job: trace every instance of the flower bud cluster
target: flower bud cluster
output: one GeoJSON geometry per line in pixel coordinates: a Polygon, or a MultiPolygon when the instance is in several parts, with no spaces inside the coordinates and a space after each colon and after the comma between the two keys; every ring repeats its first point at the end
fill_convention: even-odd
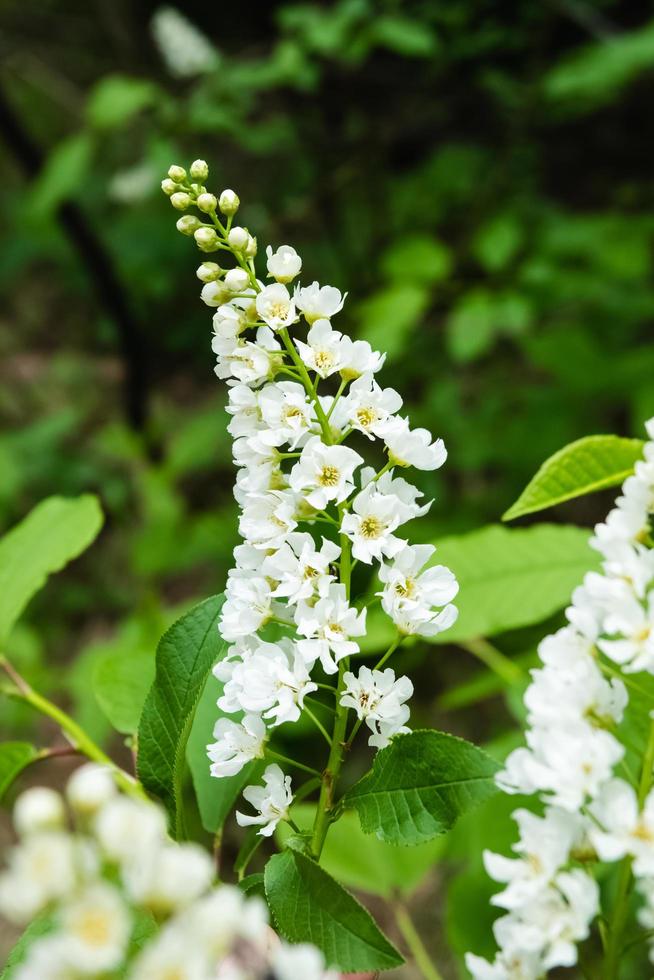
{"type": "MultiPolygon", "coordinates": [[[[381,748],[406,726],[411,685],[407,678],[396,679],[393,669],[348,671],[349,659],[360,653],[359,640],[366,632],[366,608],[351,598],[352,562],[378,572],[376,596],[401,635],[432,636],[454,623],[457,582],[447,567],[432,564],[434,546],[411,546],[402,535],[403,524],[426,513],[431,503],[420,503],[421,492],[399,473],[407,467],[434,471],[446,461],[445,446],[425,429],[413,429],[401,413],[402,399],[394,389],[381,387],[376,378],[386,356],[335,328],[332,323],[347,299],[335,286],[295,283],[304,268],[301,257],[290,244],[266,249],[267,285],[257,277],[254,262],[256,243],[247,229],[231,224],[239,199],[227,190],[218,197],[218,209],[227,220],[210,211],[214,223],[193,233],[211,235],[212,249],[199,240],[200,249],[231,253],[233,265],[226,272],[216,263],[203,262],[198,271],[203,302],[214,310],[212,347],[216,357],[216,375],[226,381],[236,477],[235,496],[240,507],[239,530],[244,542],[235,549],[235,565],[229,574],[219,631],[231,647],[214,671],[224,686],[214,744],[208,747],[214,776],[234,775],[249,761],[263,757],[272,728],[297,720],[319,684],[338,674],[335,692],[338,707],[352,708],[371,730],[370,744],[381,748]],[[375,443],[387,454],[378,469],[366,465],[361,451],[375,443]],[[270,622],[278,627],[277,639],[263,634],[270,622]]],[[[258,812],[263,834],[271,832],[277,815],[286,813],[291,797],[289,785],[275,765],[266,771],[265,787],[250,788],[245,795],[258,812]]],[[[168,174],[188,195],[193,193],[173,167],[168,174]]]]}
{"type": "MultiPolygon", "coordinates": [[[[468,953],[467,964],[475,980],[535,980],[555,968],[577,964],[577,943],[587,937],[600,905],[599,887],[590,872],[593,861],[612,862],[627,858],[643,900],[639,916],[645,929],[654,925],[654,792],[652,788],[654,749],[654,726],[645,755],[638,760],[641,771],[632,775],[630,766],[621,766],[624,778],[613,775],[624,758],[628,741],[620,727],[629,703],[629,675],[640,672],[654,674],[654,551],[652,547],[652,519],[654,512],[654,442],[650,441],[605,522],[597,525],[591,544],[602,556],[602,573],[591,572],[574,592],[565,627],[543,640],[539,647],[540,667],[534,670],[524,699],[528,718],[527,746],[512,751],[496,781],[505,792],[538,796],[544,807],[542,816],[520,809],[513,814],[520,834],[513,859],[487,852],[484,857],[489,876],[506,886],[492,901],[508,913],[496,921],[494,931],[500,950],[493,964],[468,953]]],[[[654,422],[646,423],[649,439],[654,441],[654,422]]]]}
{"type": "Polygon", "coordinates": [[[162,976],[212,980],[335,980],[336,975],[326,971],[321,954],[311,946],[290,947],[280,942],[269,927],[264,901],[246,897],[235,887],[214,885],[213,859],[195,843],[176,844],[167,837],[165,815],[156,804],[118,794],[110,770],[88,763],[73,774],[66,791],[66,800],[52,789],[28,789],[16,802],[14,816],[19,842],[8,854],[8,868],[0,874],[0,912],[17,925],[28,925],[36,916],[47,915],[51,928],[29,945],[27,955],[11,975],[17,980],[63,980],[125,976],[129,980],[161,980],[162,976]]]}

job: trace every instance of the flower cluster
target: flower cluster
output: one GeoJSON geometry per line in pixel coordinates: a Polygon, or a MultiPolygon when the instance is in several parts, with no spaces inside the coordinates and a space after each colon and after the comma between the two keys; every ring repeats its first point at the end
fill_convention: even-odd
{"type": "MultiPolygon", "coordinates": [[[[429,510],[419,490],[399,474],[407,467],[434,471],[446,461],[445,445],[401,415],[402,399],[394,389],[381,387],[376,378],[386,358],[363,340],[355,340],[331,325],[347,298],[334,286],[298,285],[303,260],[290,245],[266,249],[267,284],[257,278],[254,261],[258,244],[247,228],[233,224],[240,201],[231,189],[214,196],[203,185],[208,170],[204,161],[195,161],[189,171],[173,166],[162,186],[175,208],[185,211],[193,204],[207,221],[187,212],[177,221],[180,232],[193,236],[201,251],[231,257],[230,269],[206,260],[197,270],[203,302],[214,309],[212,347],[216,357],[216,375],[227,382],[229,425],[237,474],[234,494],[240,507],[239,530],[244,542],[235,549],[235,565],[229,575],[219,632],[231,647],[214,671],[224,685],[214,743],[208,748],[215,777],[236,774],[247,761],[263,757],[271,728],[297,720],[321,680],[337,674],[336,707],[352,708],[371,730],[370,745],[381,747],[406,726],[411,685],[407,678],[396,679],[393,669],[349,671],[349,659],[360,652],[359,641],[366,631],[366,610],[351,599],[352,565],[377,566],[379,589],[374,596],[402,635],[434,636],[455,621],[457,582],[448,568],[432,564],[433,546],[411,546],[402,535],[402,526],[429,510]],[[387,456],[377,470],[366,465],[362,453],[345,442],[356,439],[361,450],[377,441],[387,456]],[[275,637],[265,630],[271,622],[279,628],[275,637]]],[[[291,800],[290,789],[275,766],[266,769],[265,789],[250,789],[245,795],[258,811],[263,833],[270,833],[291,800]]]]}
{"type": "MultiPolygon", "coordinates": [[[[613,773],[625,757],[627,740],[619,726],[628,707],[629,673],[654,671],[654,553],[651,534],[654,509],[654,442],[649,442],[605,522],[597,526],[591,544],[602,556],[602,573],[589,573],[575,592],[567,616],[568,624],[539,645],[540,667],[534,671],[524,699],[528,717],[527,746],[511,752],[497,781],[506,793],[537,794],[544,805],[542,816],[520,809],[513,814],[520,834],[513,859],[486,852],[485,865],[492,878],[506,886],[492,901],[507,912],[494,926],[500,950],[493,965],[468,953],[467,966],[476,980],[535,980],[553,968],[577,963],[577,943],[587,937],[599,907],[599,888],[588,870],[594,861],[626,860],[626,874],[633,873],[644,902],[639,915],[645,929],[654,925],[654,792],[651,788],[654,753],[654,726],[638,775],[623,764],[624,780],[613,773]]],[[[606,956],[619,956],[620,926],[609,923],[606,956]]],[[[648,437],[654,440],[654,419],[647,424],[648,437]]]]}
{"type": "Polygon", "coordinates": [[[335,980],[336,975],[326,971],[321,954],[309,945],[287,946],[269,929],[264,902],[256,898],[247,898],[236,887],[213,885],[214,873],[211,857],[195,843],[176,844],[167,837],[165,814],[154,804],[118,794],[110,770],[89,763],[72,774],[64,797],[49,788],[28,789],[16,802],[14,816],[19,842],[8,855],[8,867],[0,876],[0,912],[20,926],[39,918],[44,924],[43,935],[29,945],[26,957],[11,975],[17,980],[78,980],[125,977],[131,980],[273,980],[335,980]],[[68,828],[68,815],[74,820],[75,832],[68,828]]]}

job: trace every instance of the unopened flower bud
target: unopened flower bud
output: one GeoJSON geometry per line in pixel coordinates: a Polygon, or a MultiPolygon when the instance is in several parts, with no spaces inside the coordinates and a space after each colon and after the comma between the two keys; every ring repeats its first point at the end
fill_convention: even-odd
{"type": "Polygon", "coordinates": [[[14,822],[17,832],[23,836],[43,830],[53,829],[63,826],[65,813],[62,797],[56,791],[43,787],[34,787],[21,794],[16,801],[14,808],[14,822]]]}
{"type": "Polygon", "coordinates": [[[199,227],[201,223],[198,217],[194,215],[185,215],[176,222],[177,230],[183,234],[191,237],[199,227]]]}
{"type": "Polygon", "coordinates": [[[249,277],[247,272],[239,267],[228,271],[225,276],[225,284],[230,291],[235,293],[240,292],[247,288],[249,281],[249,277]]]}
{"type": "Polygon", "coordinates": [[[179,183],[185,180],[187,175],[186,170],[182,167],[176,165],[172,165],[168,171],[168,175],[174,182],[179,183]]]}
{"type": "Polygon", "coordinates": [[[244,250],[248,243],[250,236],[246,229],[239,226],[235,226],[230,231],[227,237],[228,244],[234,249],[239,250],[244,250]]]}
{"type": "Polygon", "coordinates": [[[179,210],[185,210],[191,205],[191,199],[188,193],[179,191],[171,194],[170,200],[173,207],[179,210]]]}
{"type": "Polygon", "coordinates": [[[212,282],[219,279],[222,274],[222,269],[216,262],[203,262],[196,271],[197,278],[204,283],[212,282]]]}
{"type": "Polygon", "coordinates": [[[217,199],[212,193],[203,193],[198,196],[196,203],[198,208],[202,211],[208,213],[215,211],[217,204],[217,199]]]}
{"type": "Polygon", "coordinates": [[[174,181],[169,178],[165,178],[161,183],[162,190],[166,195],[170,196],[177,191],[178,187],[174,181]]]}
{"type": "Polygon", "coordinates": [[[222,213],[228,216],[236,213],[240,204],[240,199],[234,191],[230,189],[225,189],[221,194],[219,200],[219,208],[222,213]]]}
{"type": "Polygon", "coordinates": [[[248,258],[254,258],[257,253],[257,241],[256,237],[249,235],[245,253],[248,258]]]}
{"type": "Polygon", "coordinates": [[[195,240],[198,246],[202,251],[209,252],[217,250],[219,246],[218,236],[213,228],[203,226],[198,228],[194,233],[195,240]]]}
{"type": "Polygon", "coordinates": [[[201,159],[193,161],[189,169],[190,175],[194,180],[204,181],[208,177],[209,169],[207,162],[201,159]]]}
{"type": "Polygon", "coordinates": [[[201,293],[201,298],[205,304],[211,307],[218,307],[227,302],[231,296],[231,290],[221,281],[212,281],[206,283],[203,287],[201,293]]]}

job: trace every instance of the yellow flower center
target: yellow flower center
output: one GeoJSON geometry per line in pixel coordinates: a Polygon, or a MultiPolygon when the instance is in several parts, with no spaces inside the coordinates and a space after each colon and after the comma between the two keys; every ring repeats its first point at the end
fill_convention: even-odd
{"type": "Polygon", "coordinates": [[[378,418],[377,414],[371,407],[362,407],[356,411],[356,418],[362,428],[366,429],[376,422],[378,418]]]}
{"type": "Polygon", "coordinates": [[[338,485],[340,474],[338,468],[332,465],[325,465],[320,472],[318,479],[319,484],[326,487],[333,487],[338,485]]]}
{"type": "Polygon", "coordinates": [[[99,947],[107,944],[110,938],[110,929],[107,916],[104,912],[96,910],[87,910],[80,918],[75,928],[75,930],[86,944],[99,947]]]}
{"type": "Polygon", "coordinates": [[[376,539],[382,534],[386,526],[381,520],[374,516],[368,516],[361,521],[360,532],[363,537],[369,539],[376,539]]]}
{"type": "Polygon", "coordinates": [[[334,356],[330,351],[324,350],[315,352],[315,361],[316,367],[320,370],[325,370],[330,368],[334,362],[334,356]]]}

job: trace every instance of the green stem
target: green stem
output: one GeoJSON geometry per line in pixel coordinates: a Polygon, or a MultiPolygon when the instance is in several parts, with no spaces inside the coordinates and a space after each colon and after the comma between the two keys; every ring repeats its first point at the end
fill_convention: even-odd
{"type": "Polygon", "coordinates": [[[320,774],[317,770],[289,757],[267,748],[266,751],[266,755],[272,759],[285,763],[314,776],[320,776],[320,774]]]}
{"type": "Polygon", "coordinates": [[[523,679],[524,673],[522,669],[488,641],[482,638],[475,638],[459,645],[475,656],[496,674],[509,684],[513,685],[523,679]]]}
{"type": "Polygon", "coordinates": [[[442,976],[428,953],[405,906],[399,903],[394,906],[395,917],[398,928],[410,951],[415,963],[425,980],[443,980],[442,976]]]}
{"type": "Polygon", "coordinates": [[[303,706],[303,710],[314,723],[325,739],[330,747],[330,752],[333,747],[332,738],[327,731],[325,727],[307,705],[306,697],[303,706]]]}
{"type": "Polygon", "coordinates": [[[74,748],[89,759],[110,768],[120,788],[129,795],[140,798],[146,798],[140,783],[119,767],[113,761],[89,736],[74,719],[52,702],[34,690],[15,670],[5,656],[0,656],[0,667],[4,669],[15,685],[15,690],[11,691],[11,696],[18,698],[31,706],[37,711],[53,720],[62,730],[74,748]]]}
{"type": "Polygon", "coordinates": [[[325,415],[328,421],[331,417],[333,412],[347,384],[347,380],[343,379],[340,384],[328,413],[325,415]]]}
{"type": "Polygon", "coordinates": [[[292,342],[287,329],[285,328],[279,331],[279,335],[301,378],[305,388],[313,402],[318,420],[320,424],[324,440],[327,445],[333,445],[333,439],[329,421],[321,405],[315,388],[306,367],[302,361],[297,350],[292,342]]]}

